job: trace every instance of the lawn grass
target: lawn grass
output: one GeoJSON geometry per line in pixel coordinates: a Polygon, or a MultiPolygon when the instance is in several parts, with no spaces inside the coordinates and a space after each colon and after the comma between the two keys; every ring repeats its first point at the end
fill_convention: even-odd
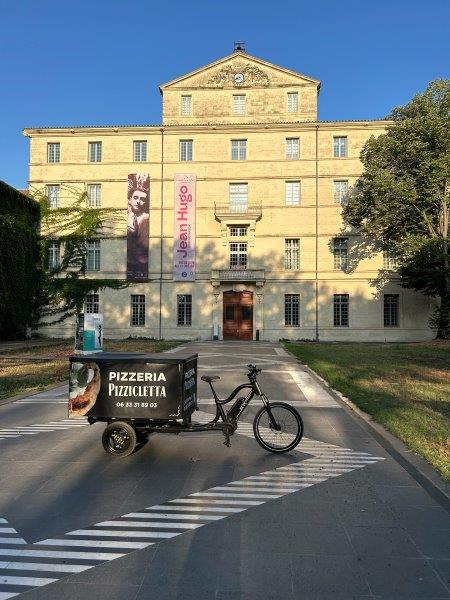
{"type": "Polygon", "coordinates": [[[307,365],[374,419],[403,441],[409,448],[429,461],[446,480],[450,482],[450,341],[434,341],[425,343],[403,344],[310,343],[285,343],[286,349],[290,351],[303,363],[307,365]]]}
{"type": "MultiPolygon", "coordinates": [[[[67,357],[74,352],[72,343],[63,340],[59,345],[40,346],[23,350],[13,350],[0,355],[0,400],[9,397],[30,391],[38,391],[53,383],[62,382],[68,380],[68,368],[69,362],[67,357]],[[52,360],[37,360],[44,357],[52,360]]],[[[104,350],[118,352],[161,352],[180,345],[181,341],[159,341],[147,339],[128,339],[126,340],[104,340],[104,350]]]]}

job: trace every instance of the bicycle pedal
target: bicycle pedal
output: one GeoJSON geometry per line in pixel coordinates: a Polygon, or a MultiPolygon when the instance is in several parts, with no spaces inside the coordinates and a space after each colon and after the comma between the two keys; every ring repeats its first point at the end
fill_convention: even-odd
{"type": "Polygon", "coordinates": [[[224,445],[228,447],[231,448],[231,444],[229,438],[227,439],[223,442],[223,446],[224,445]]]}

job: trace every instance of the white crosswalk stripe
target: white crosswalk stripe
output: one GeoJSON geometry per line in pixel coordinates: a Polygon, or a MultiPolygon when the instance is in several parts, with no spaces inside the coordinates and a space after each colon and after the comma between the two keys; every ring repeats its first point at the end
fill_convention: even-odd
{"type": "Polygon", "coordinates": [[[89,424],[86,419],[74,419],[72,420],[66,419],[55,421],[43,424],[38,424],[5,428],[0,429],[0,440],[3,439],[15,438],[23,436],[35,435],[41,433],[46,433],[70,429],[74,429],[88,426],[89,424]]]}
{"type": "MultiPolygon", "coordinates": [[[[0,600],[17,595],[17,586],[23,587],[25,591],[37,586],[41,587],[71,573],[81,572],[130,553],[195,530],[209,524],[320,483],[349,472],[375,464],[383,458],[322,442],[305,438],[292,454],[311,456],[298,462],[193,493],[186,497],[175,499],[106,521],[102,521],[87,528],[71,531],[59,538],[45,539],[23,549],[18,544],[26,544],[2,517],[0,521],[0,535],[4,535],[4,539],[0,539],[0,600]],[[19,540],[14,542],[17,547],[5,547],[5,538],[19,540]],[[32,558],[54,560],[48,563],[30,562],[32,558]],[[10,562],[5,557],[10,557],[14,560],[10,562]],[[26,574],[34,572],[36,577],[26,574]]],[[[253,438],[252,424],[244,423],[239,426],[237,433],[253,438]]],[[[71,426],[70,419],[50,424],[71,426]]],[[[200,412],[200,418],[211,420],[210,414],[200,412]]]]}

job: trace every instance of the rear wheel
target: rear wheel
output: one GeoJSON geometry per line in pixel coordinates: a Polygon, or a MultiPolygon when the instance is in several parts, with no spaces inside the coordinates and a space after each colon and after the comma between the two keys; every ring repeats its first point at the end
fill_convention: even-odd
{"type": "Polygon", "coordinates": [[[102,439],[103,446],[106,452],[115,457],[125,457],[130,455],[135,449],[137,442],[137,436],[135,430],[129,423],[118,421],[109,424],[106,428],[103,434],[102,439]]]}
{"type": "Polygon", "coordinates": [[[263,407],[259,410],[255,417],[253,425],[254,436],[260,445],[265,449],[271,452],[278,453],[284,453],[289,451],[296,447],[301,440],[303,433],[303,423],[300,415],[295,408],[286,403],[276,402],[263,407]],[[269,413],[269,409],[275,423],[274,425],[269,413]]]}

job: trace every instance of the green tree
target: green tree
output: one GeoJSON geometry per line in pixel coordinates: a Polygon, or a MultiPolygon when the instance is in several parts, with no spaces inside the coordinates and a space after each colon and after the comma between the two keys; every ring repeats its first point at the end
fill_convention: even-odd
{"type": "Polygon", "coordinates": [[[87,193],[68,186],[61,186],[64,197],[63,206],[52,208],[44,191],[36,190],[30,193],[40,205],[41,223],[40,237],[41,257],[41,282],[36,325],[59,323],[83,311],[83,307],[86,295],[106,288],[120,289],[131,285],[127,280],[118,279],[94,278],[92,272],[87,273],[87,243],[92,240],[105,239],[117,223],[124,223],[123,210],[108,208],[92,208],[87,206],[87,193]],[[49,266],[49,255],[50,245],[55,242],[59,244],[59,260],[49,266]]]}
{"type": "Polygon", "coordinates": [[[395,108],[389,117],[394,123],[388,126],[386,134],[368,139],[361,154],[364,170],[343,212],[345,221],[362,232],[382,241],[391,243],[397,252],[401,285],[439,299],[439,306],[429,322],[437,329],[437,337],[446,338],[450,336],[450,241],[449,237],[450,191],[450,80],[437,80],[430,83],[424,93],[417,94],[406,106],[395,108]]]}

